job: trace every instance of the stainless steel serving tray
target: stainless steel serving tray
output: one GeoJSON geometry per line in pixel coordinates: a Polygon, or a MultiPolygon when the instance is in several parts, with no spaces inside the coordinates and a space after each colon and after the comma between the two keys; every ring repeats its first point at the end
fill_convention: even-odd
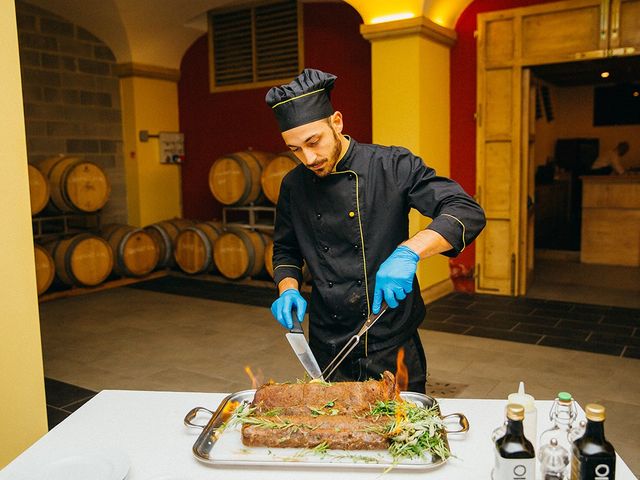
{"type": "MultiPolygon", "coordinates": [[[[314,454],[310,449],[286,448],[247,447],[242,444],[240,426],[218,430],[230,417],[234,409],[230,408],[231,402],[250,403],[254,398],[255,390],[245,390],[231,394],[224,399],[215,412],[202,407],[196,407],[187,413],[184,419],[185,425],[203,429],[193,446],[192,451],[195,457],[202,462],[216,466],[324,468],[339,468],[376,469],[385,468],[423,470],[439,467],[445,463],[447,459],[433,458],[408,459],[394,462],[388,451],[354,450],[331,450],[325,455],[314,454]],[[200,412],[206,412],[211,415],[209,421],[204,425],[192,423],[200,412]]],[[[438,402],[431,396],[413,392],[401,392],[401,397],[405,400],[427,408],[436,407],[441,414],[438,402]]],[[[445,430],[444,435],[445,443],[449,449],[447,435],[466,432],[470,427],[467,418],[459,412],[440,417],[448,423],[455,419],[459,429],[455,430],[445,430]]]]}

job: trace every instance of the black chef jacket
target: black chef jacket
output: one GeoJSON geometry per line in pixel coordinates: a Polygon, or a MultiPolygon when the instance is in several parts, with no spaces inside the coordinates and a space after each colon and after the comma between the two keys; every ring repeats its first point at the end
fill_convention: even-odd
{"type": "MultiPolygon", "coordinates": [[[[484,211],[455,181],[439,176],[419,158],[404,148],[361,144],[350,138],[349,147],[333,173],[321,179],[303,165],[299,165],[287,174],[282,182],[276,213],[273,262],[276,286],[285,277],[294,277],[302,284],[301,266],[305,260],[312,277],[312,291],[309,309],[311,348],[337,352],[359,328],[371,311],[376,274],[380,266],[401,242],[409,237],[409,210],[413,208],[434,220],[427,228],[438,232],[454,247],[443,255],[455,256],[479,234],[485,223],[484,211]]],[[[414,276],[412,292],[396,308],[385,313],[368,333],[368,351],[372,352],[404,343],[412,336],[424,318],[425,310],[418,283],[414,276]]]]}

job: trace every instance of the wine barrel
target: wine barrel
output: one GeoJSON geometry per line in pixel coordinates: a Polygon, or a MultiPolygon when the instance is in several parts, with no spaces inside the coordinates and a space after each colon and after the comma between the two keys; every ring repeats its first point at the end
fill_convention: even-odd
{"type": "Polygon", "coordinates": [[[83,160],[77,157],[60,155],[48,158],[39,163],[39,167],[49,182],[51,193],[51,204],[62,212],[77,212],[90,213],[101,209],[107,202],[110,192],[110,183],[104,171],[95,163],[83,160]]]}
{"type": "Polygon", "coordinates": [[[264,260],[265,268],[268,273],[272,278],[274,277],[273,256],[273,251],[274,245],[272,240],[270,240],[265,247],[264,256],[264,260]]]}
{"type": "Polygon", "coordinates": [[[36,215],[44,209],[49,201],[50,197],[50,191],[49,184],[46,177],[39,169],[32,165],[28,165],[29,189],[30,193],[31,213],[32,215],[36,215]]]}
{"type": "Polygon", "coordinates": [[[111,247],[104,239],[92,234],[82,233],[70,238],[48,243],[44,246],[54,259],[56,274],[61,281],[68,285],[89,286],[95,286],[103,282],[109,275],[113,268],[113,253],[111,247]]]}
{"type": "Polygon", "coordinates": [[[193,225],[192,221],[187,219],[175,218],[176,219],[167,220],[148,225],[144,229],[155,241],[159,249],[159,256],[158,267],[162,268],[174,266],[174,243],[177,236],[181,230],[193,225]]]}
{"type": "Polygon", "coordinates": [[[39,245],[34,245],[35,255],[35,263],[36,271],[37,291],[38,295],[44,293],[51,285],[55,276],[55,265],[53,259],[46,249],[39,245]]]}
{"type": "Polygon", "coordinates": [[[127,225],[115,224],[105,226],[102,230],[101,235],[110,245],[115,255],[114,271],[120,275],[131,277],[142,277],[152,272],[156,267],[158,263],[160,254],[160,249],[153,238],[146,232],[143,229],[127,225]]]}
{"type": "Polygon", "coordinates": [[[213,250],[215,243],[219,236],[223,233],[221,224],[217,222],[203,222],[187,228],[181,231],[176,238],[174,245],[174,255],[177,265],[185,272],[190,274],[207,273],[212,273],[216,270],[213,258],[213,250]]]}
{"type": "MultiPolygon", "coordinates": [[[[272,278],[274,277],[273,258],[273,241],[269,240],[265,248],[264,258],[265,268],[269,274],[272,278]]],[[[311,275],[309,270],[306,264],[303,264],[302,273],[303,278],[303,282],[307,283],[311,283],[311,275]]]]}
{"type": "Polygon", "coordinates": [[[213,163],[209,172],[209,187],[214,197],[223,205],[247,205],[253,203],[258,203],[263,199],[260,181],[263,170],[274,155],[268,153],[250,150],[248,151],[238,152],[217,158],[213,163]]]}
{"type": "Polygon", "coordinates": [[[281,153],[273,158],[262,171],[261,182],[263,192],[266,198],[273,203],[277,205],[281,184],[284,177],[287,173],[301,163],[294,153],[289,151],[281,153]]]}
{"type": "Polygon", "coordinates": [[[264,268],[264,250],[268,242],[268,236],[264,233],[236,228],[229,228],[226,233],[222,234],[216,241],[214,247],[214,261],[218,271],[225,277],[234,280],[240,279],[250,276],[254,276],[262,272],[264,268]]]}

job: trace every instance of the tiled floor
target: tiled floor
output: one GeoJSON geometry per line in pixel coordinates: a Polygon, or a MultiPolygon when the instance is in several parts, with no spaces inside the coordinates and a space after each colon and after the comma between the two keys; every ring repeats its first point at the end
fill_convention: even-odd
{"type": "Polygon", "coordinates": [[[427,316],[423,326],[428,329],[460,334],[492,338],[539,345],[543,345],[640,359],[640,309],[632,309],[579,304],[526,298],[501,297],[460,293],[454,293],[427,306],[427,316]]]}
{"type": "Polygon", "coordinates": [[[97,392],[56,380],[45,378],[45,387],[47,407],[47,413],[49,428],[50,429],[57,425],[94,396],[97,392]]]}
{"type": "MultiPolygon", "coordinates": [[[[89,391],[109,389],[230,392],[248,388],[250,383],[243,368],[248,365],[264,380],[286,381],[302,377],[303,372],[284,337],[284,331],[273,319],[268,308],[129,288],[122,288],[40,304],[45,374],[48,378],[83,388],[78,397],[49,397],[57,409],[70,410],[89,391]]],[[[596,400],[607,407],[607,436],[637,475],[640,471],[640,381],[640,362],[634,359],[552,347],[420,329],[429,364],[430,393],[466,398],[505,398],[523,379],[529,392],[539,399],[551,399],[561,390],[569,390],[582,405],[596,400]]],[[[467,306],[448,307],[471,311],[467,306]]]]}

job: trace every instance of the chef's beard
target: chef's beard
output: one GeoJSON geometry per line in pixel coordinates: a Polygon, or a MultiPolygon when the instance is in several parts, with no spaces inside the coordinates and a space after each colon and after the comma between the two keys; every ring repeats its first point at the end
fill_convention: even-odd
{"type": "Polygon", "coordinates": [[[333,135],[334,143],[332,150],[329,156],[324,158],[318,159],[316,163],[324,163],[323,167],[319,170],[311,170],[316,175],[322,178],[327,176],[333,171],[335,166],[339,160],[342,149],[342,145],[339,137],[331,124],[330,127],[333,135]]]}

